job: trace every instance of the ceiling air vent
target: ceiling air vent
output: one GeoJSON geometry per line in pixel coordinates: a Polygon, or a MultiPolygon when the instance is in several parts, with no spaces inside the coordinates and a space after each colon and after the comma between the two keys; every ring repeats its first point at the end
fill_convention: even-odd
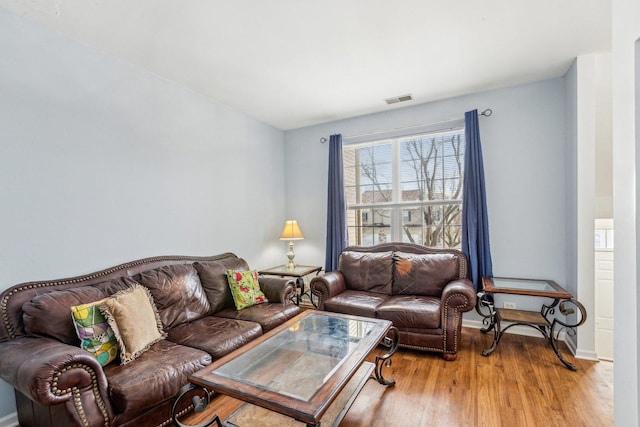
{"type": "Polygon", "coordinates": [[[413,98],[411,94],[406,94],[408,95],[403,95],[395,97],[385,99],[385,102],[390,105],[391,104],[413,100],[413,98]]]}

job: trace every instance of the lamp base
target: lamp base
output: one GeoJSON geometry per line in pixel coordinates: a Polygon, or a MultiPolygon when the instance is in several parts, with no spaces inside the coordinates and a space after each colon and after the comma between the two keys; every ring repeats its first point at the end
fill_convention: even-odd
{"type": "Polygon", "coordinates": [[[293,250],[293,243],[291,240],[289,243],[289,250],[287,254],[288,260],[288,264],[287,262],[286,267],[287,271],[291,271],[295,270],[296,265],[294,262],[295,254],[293,250]]]}

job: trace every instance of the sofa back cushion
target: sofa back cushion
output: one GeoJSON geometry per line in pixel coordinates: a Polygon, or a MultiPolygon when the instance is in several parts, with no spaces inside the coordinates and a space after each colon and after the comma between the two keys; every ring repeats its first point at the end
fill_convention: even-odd
{"type": "Polygon", "coordinates": [[[141,272],[137,278],[140,284],[148,288],[152,295],[164,326],[170,328],[186,322],[196,320],[209,314],[211,308],[197,272],[193,265],[187,264],[176,264],[141,272]]]}
{"type": "Polygon", "coordinates": [[[397,295],[404,294],[411,295],[439,297],[446,284],[458,278],[460,269],[459,259],[456,255],[447,253],[437,254],[420,254],[401,252],[394,252],[394,262],[395,266],[393,276],[393,285],[392,294],[397,295]]]}
{"type": "Polygon", "coordinates": [[[215,313],[223,309],[235,307],[232,295],[230,289],[227,276],[227,270],[248,270],[249,266],[245,260],[241,258],[230,258],[221,261],[203,262],[196,262],[194,265],[200,277],[203,288],[211,307],[211,312],[215,313]]]}
{"type": "Polygon", "coordinates": [[[386,294],[390,294],[392,290],[392,283],[393,259],[392,252],[369,252],[343,251],[340,256],[339,261],[339,269],[344,276],[346,285],[348,289],[372,292],[386,294]]]}
{"type": "Polygon", "coordinates": [[[22,306],[24,323],[26,332],[33,335],[51,337],[64,343],[77,346],[80,342],[72,318],[71,307],[86,304],[100,300],[119,290],[124,289],[135,283],[132,279],[121,278],[99,284],[45,293],[34,297],[22,306]]]}
{"type": "Polygon", "coordinates": [[[233,259],[237,259],[236,255],[227,252],[219,255],[209,256],[158,256],[130,261],[122,264],[81,275],[51,280],[43,280],[20,283],[0,291],[0,342],[10,340],[27,334],[23,320],[23,305],[35,297],[45,293],[73,289],[88,286],[95,286],[104,282],[124,277],[133,277],[142,272],[167,265],[182,264],[192,264],[197,261],[206,262],[233,259]]]}

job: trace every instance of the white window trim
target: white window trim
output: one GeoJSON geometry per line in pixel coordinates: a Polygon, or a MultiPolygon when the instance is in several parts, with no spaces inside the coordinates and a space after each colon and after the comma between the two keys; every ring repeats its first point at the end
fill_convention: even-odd
{"type": "Polygon", "coordinates": [[[462,204],[462,199],[447,199],[416,201],[399,201],[402,193],[400,171],[400,153],[401,141],[414,138],[446,136],[446,135],[457,134],[465,131],[464,118],[445,127],[434,128],[434,125],[426,125],[419,130],[413,130],[409,132],[399,132],[393,135],[393,131],[381,132],[385,137],[371,140],[364,137],[353,138],[353,142],[343,144],[343,149],[357,149],[363,147],[370,147],[387,144],[391,144],[393,148],[392,155],[392,202],[369,204],[358,203],[347,205],[347,210],[370,209],[390,209],[392,214],[390,227],[391,239],[396,242],[402,242],[404,237],[402,223],[402,208],[430,205],[447,205],[462,204]]]}

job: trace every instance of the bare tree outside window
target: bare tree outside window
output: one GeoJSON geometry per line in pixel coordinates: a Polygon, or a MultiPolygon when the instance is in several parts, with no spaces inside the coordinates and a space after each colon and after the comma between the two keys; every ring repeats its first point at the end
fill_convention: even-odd
{"type": "Polygon", "coordinates": [[[463,153],[464,145],[462,135],[458,133],[451,135],[401,141],[402,159],[400,166],[402,179],[402,201],[421,201],[420,206],[414,209],[422,214],[414,221],[403,222],[403,230],[409,242],[435,247],[459,247],[461,242],[461,205],[457,203],[445,203],[445,201],[455,202],[461,200],[462,190],[463,153]],[[442,203],[432,203],[435,201],[442,201],[442,203]]]}
{"type": "Polygon", "coordinates": [[[464,155],[464,129],[443,133],[417,136],[372,144],[360,144],[354,147],[345,146],[344,153],[345,189],[347,193],[349,244],[371,245],[386,241],[401,241],[417,243],[432,247],[459,247],[461,243],[461,208],[464,155]]]}

